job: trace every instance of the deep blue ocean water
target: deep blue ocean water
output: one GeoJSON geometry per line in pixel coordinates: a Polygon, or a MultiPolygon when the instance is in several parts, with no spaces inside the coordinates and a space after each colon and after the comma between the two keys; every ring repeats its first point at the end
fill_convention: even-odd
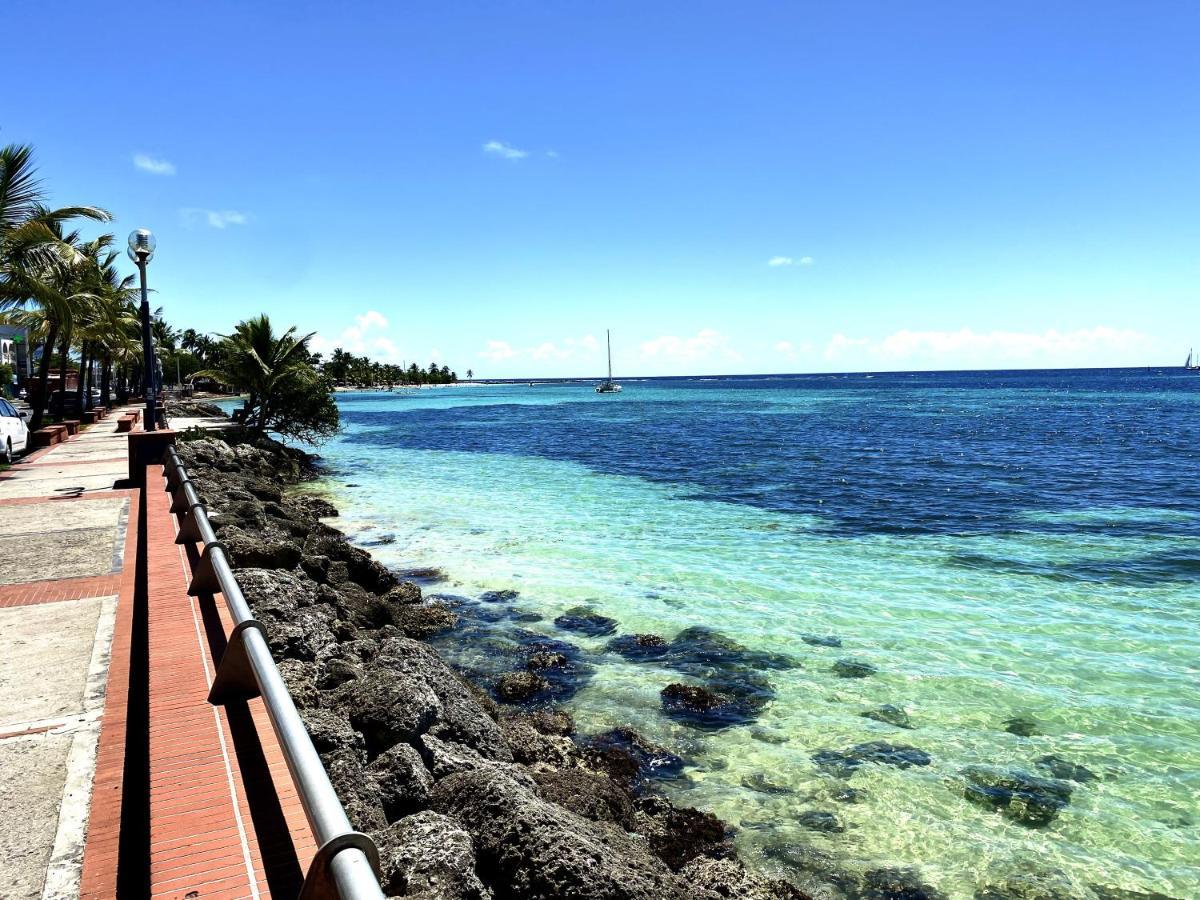
{"type": "Polygon", "coordinates": [[[573,644],[588,675],[566,699],[585,732],[627,723],[686,758],[685,776],[664,786],[676,799],[712,810],[733,824],[747,859],[796,874],[797,847],[815,848],[855,866],[910,866],[951,897],[966,897],[1015,873],[1050,870],[1080,893],[1097,883],[1182,897],[1200,897],[1200,697],[1196,683],[1200,653],[1200,376],[1169,369],[833,375],[627,380],[621,395],[596,395],[588,383],[486,386],[340,395],[345,432],[320,450],[331,472],[321,486],[341,508],[347,533],[397,568],[438,566],[447,577],[425,589],[461,598],[465,627],[440,642],[456,663],[486,681],[518,659],[491,652],[499,642],[518,647],[532,634],[573,644]],[[756,688],[753,710],[734,724],[716,729],[668,713],[658,692],[671,681],[726,685],[712,666],[628,659],[607,649],[613,635],[587,635],[554,623],[563,612],[579,605],[616,620],[616,635],[652,632],[669,640],[688,627],[711,628],[746,651],[737,661],[756,688]],[[1044,777],[1053,774],[1049,756],[1087,770],[1051,821],[1034,827],[1002,808],[968,799],[971,766],[1044,777]],[[880,740],[918,748],[930,764],[901,767],[876,760],[839,772],[819,760],[880,740]],[[499,588],[519,592],[501,616],[477,600],[499,588]],[[911,728],[862,715],[884,705],[901,710],[911,728]],[[836,662],[868,663],[869,678],[839,678],[836,662]],[[833,812],[841,831],[814,830],[812,812],[833,812]],[[1033,722],[1031,735],[1010,733],[1014,717],[1033,722]],[[840,648],[811,643],[813,635],[837,637],[840,648]]]}

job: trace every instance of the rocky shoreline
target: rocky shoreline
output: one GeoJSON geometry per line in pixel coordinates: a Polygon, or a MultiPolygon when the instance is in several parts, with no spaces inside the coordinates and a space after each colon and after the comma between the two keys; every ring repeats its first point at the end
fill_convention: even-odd
{"type": "MultiPolygon", "coordinates": [[[[354,826],[373,836],[381,852],[385,892],[392,896],[447,900],[582,898],[802,900],[816,895],[785,881],[752,874],[735,856],[730,828],[709,813],[676,806],[653,790],[654,779],[681,768],[682,761],[626,728],[586,737],[577,734],[569,713],[548,704],[529,706],[522,701],[550,686],[568,660],[551,645],[529,655],[526,666],[491,687],[504,704],[448,666],[426,639],[455,627],[460,618],[450,602],[424,597],[418,584],[397,577],[323,521],[338,511],[322,499],[284,490],[316,474],[310,456],[267,440],[243,443],[231,436],[180,441],[179,452],[203,499],[249,603],[266,628],[279,667],[354,826]]],[[[878,892],[860,896],[919,896],[878,892]]]]}

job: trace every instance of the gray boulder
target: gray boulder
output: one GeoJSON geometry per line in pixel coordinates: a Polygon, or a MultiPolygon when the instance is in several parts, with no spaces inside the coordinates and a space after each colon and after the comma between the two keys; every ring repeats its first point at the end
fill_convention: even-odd
{"type": "Polygon", "coordinates": [[[382,875],[382,887],[387,895],[428,900],[490,900],[493,895],[478,877],[476,870],[476,860],[471,836],[454,820],[430,811],[425,811],[398,821],[377,835],[382,875]]]}
{"type": "Polygon", "coordinates": [[[544,800],[511,778],[483,771],[457,773],[439,781],[433,791],[433,809],[459,820],[474,840],[479,865],[492,874],[491,883],[504,886],[502,897],[526,900],[674,900],[693,899],[696,893],[686,890],[663,863],[648,853],[644,844],[617,828],[590,821],[544,800]]]}

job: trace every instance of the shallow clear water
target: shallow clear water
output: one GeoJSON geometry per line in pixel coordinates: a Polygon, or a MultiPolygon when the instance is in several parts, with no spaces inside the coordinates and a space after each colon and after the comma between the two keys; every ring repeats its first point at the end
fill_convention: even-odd
{"type": "MultiPolygon", "coordinates": [[[[687,778],[665,785],[677,800],[712,810],[738,828],[738,844],[758,865],[777,866],[780,846],[803,843],[865,865],[914,865],[925,880],[957,898],[1019,870],[1058,869],[1072,881],[1200,897],[1200,646],[1197,583],[1200,578],[1200,378],[1170,372],[1110,371],[627,381],[622,395],[595,395],[586,384],[465,388],[340,396],[346,432],[320,450],[332,473],[321,485],[343,512],[342,527],[390,566],[442,568],[449,580],[428,589],[473,597],[488,589],[516,588],[515,608],[543,619],[494,628],[527,628],[572,641],[595,653],[595,675],[568,703],[583,731],[627,723],[688,758],[687,778]],[[751,649],[792,654],[800,667],[763,672],[776,694],[755,722],[713,733],[664,717],[658,692],[680,673],[602,651],[608,638],[586,638],[555,628],[554,617],[581,603],[618,620],[621,633],[653,632],[669,638],[692,624],[712,627],[751,649]],[[1050,753],[1086,767],[1099,778],[1075,786],[1069,803],[1048,826],[1029,828],[964,799],[960,771],[980,763],[1042,774],[1034,762],[1050,753]],[[812,754],[873,740],[914,745],[933,759],[924,767],[862,766],[847,783],[815,765],[812,754]],[[804,828],[798,818],[810,809],[835,812],[846,830],[828,835],[804,828]],[[885,703],[904,708],[914,728],[904,730],[860,715],[885,703]],[[863,679],[839,678],[830,668],[837,659],[865,660],[879,671],[863,679]],[[1006,732],[1003,722],[1016,715],[1032,718],[1040,733],[1029,738],[1006,732]],[[802,636],[840,636],[841,648],[811,646],[802,636]],[[863,793],[856,804],[833,799],[848,784],[863,793]]],[[[442,647],[464,667],[486,669],[483,649],[452,637],[442,647]]]]}

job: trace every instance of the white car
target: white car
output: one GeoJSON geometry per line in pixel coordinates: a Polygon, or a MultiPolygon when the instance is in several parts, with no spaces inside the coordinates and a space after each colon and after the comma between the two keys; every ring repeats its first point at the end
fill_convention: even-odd
{"type": "Polygon", "coordinates": [[[17,452],[26,450],[28,446],[29,431],[23,416],[6,400],[0,397],[0,460],[8,463],[12,462],[17,452]]]}

